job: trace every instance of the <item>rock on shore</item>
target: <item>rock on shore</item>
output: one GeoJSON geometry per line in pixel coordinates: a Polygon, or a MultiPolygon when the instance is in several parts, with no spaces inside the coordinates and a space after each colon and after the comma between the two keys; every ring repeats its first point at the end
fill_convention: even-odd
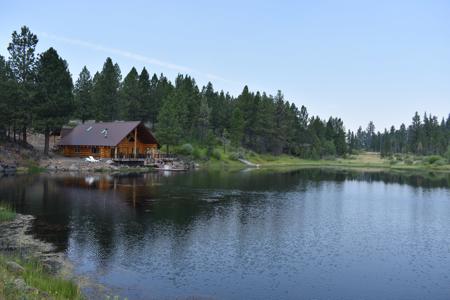
{"type": "Polygon", "coordinates": [[[41,261],[46,268],[51,273],[56,273],[60,272],[66,274],[70,274],[72,268],[70,264],[66,259],[63,253],[55,252],[54,246],[50,244],[37,239],[28,233],[30,230],[35,217],[28,215],[17,214],[15,220],[2,223],[0,227],[0,251],[6,253],[22,256],[25,258],[32,258],[41,261]]]}
{"type": "Polygon", "coordinates": [[[40,166],[48,170],[53,171],[59,171],[82,172],[105,171],[115,171],[121,168],[107,161],[89,162],[83,159],[79,158],[56,157],[47,159],[41,161],[40,166]]]}

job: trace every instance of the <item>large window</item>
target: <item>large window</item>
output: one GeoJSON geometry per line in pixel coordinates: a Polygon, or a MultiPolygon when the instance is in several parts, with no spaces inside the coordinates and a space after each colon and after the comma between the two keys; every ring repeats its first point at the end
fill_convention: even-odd
{"type": "Polygon", "coordinates": [[[91,153],[96,154],[98,153],[98,147],[94,146],[92,147],[91,148],[91,153]]]}
{"type": "Polygon", "coordinates": [[[80,146],[75,146],[74,149],[75,154],[76,153],[80,153],[80,146]]]}

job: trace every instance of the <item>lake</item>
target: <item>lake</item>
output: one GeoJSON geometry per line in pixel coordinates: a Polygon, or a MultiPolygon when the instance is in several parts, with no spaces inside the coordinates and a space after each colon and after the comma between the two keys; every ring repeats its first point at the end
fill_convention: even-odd
{"type": "Polygon", "coordinates": [[[110,288],[114,294],[131,299],[349,299],[450,299],[450,174],[418,174],[414,175],[313,169],[280,171],[261,170],[228,172],[200,171],[185,173],[154,173],[127,175],[24,175],[0,179],[0,199],[12,203],[19,212],[36,216],[32,232],[36,237],[56,245],[58,250],[66,252],[78,275],[87,277],[110,288]]]}

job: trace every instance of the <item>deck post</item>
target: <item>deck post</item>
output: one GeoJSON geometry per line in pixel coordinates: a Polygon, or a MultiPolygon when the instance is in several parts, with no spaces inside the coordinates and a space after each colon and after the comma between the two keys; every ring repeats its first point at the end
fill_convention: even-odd
{"type": "Polygon", "coordinates": [[[114,150],[114,158],[117,159],[117,145],[114,150]]]}
{"type": "Polygon", "coordinates": [[[134,131],[134,158],[136,158],[137,154],[137,148],[136,150],[137,144],[137,126],[134,131]]]}

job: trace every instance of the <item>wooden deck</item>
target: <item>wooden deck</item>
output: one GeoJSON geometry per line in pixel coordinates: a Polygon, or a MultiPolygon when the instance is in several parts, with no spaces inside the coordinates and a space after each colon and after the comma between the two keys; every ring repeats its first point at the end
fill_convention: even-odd
{"type": "Polygon", "coordinates": [[[165,154],[157,153],[153,155],[147,155],[139,154],[135,156],[133,155],[120,155],[116,158],[112,158],[113,161],[117,163],[123,163],[138,164],[151,165],[159,163],[168,162],[174,161],[176,159],[176,155],[170,154],[165,154]]]}

